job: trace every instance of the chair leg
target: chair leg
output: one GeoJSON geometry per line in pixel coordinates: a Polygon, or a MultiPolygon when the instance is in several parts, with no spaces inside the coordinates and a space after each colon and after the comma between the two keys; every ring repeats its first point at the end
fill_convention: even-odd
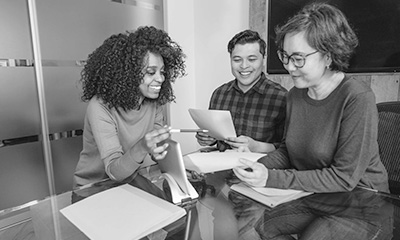
{"type": "Polygon", "coordinates": [[[187,213],[186,226],[184,240],[188,240],[189,238],[190,231],[191,221],[192,209],[189,209],[187,213]]]}

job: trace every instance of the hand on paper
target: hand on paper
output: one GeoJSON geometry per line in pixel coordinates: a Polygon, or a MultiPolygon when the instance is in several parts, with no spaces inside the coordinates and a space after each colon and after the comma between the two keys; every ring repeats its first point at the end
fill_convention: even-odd
{"type": "Polygon", "coordinates": [[[164,158],[166,156],[167,152],[168,144],[166,143],[162,144],[163,141],[169,138],[170,138],[170,132],[169,134],[170,127],[165,126],[165,127],[158,129],[152,130],[154,131],[149,132],[143,137],[142,141],[145,147],[151,156],[153,161],[154,160],[160,160],[164,158]]]}
{"type": "Polygon", "coordinates": [[[233,170],[237,177],[244,182],[254,187],[265,187],[268,177],[268,169],[262,164],[257,162],[253,162],[249,160],[242,158],[238,160],[244,165],[237,167],[233,168],[233,170]],[[252,170],[245,170],[247,169],[251,168],[250,169],[252,170]]]}
{"type": "Polygon", "coordinates": [[[196,132],[196,136],[198,143],[202,146],[208,146],[212,145],[216,143],[216,139],[210,136],[205,133],[198,132],[197,134],[196,132]]]}
{"type": "Polygon", "coordinates": [[[238,137],[229,137],[224,141],[228,144],[233,148],[246,147],[248,147],[249,150],[255,152],[257,145],[257,141],[247,136],[244,136],[242,135],[238,137]]]}
{"type": "Polygon", "coordinates": [[[248,146],[240,146],[236,149],[237,151],[238,152],[251,152],[251,151],[248,146]]]}
{"type": "Polygon", "coordinates": [[[255,152],[266,153],[275,150],[275,146],[271,143],[262,142],[255,140],[250,137],[241,135],[242,136],[236,137],[230,137],[226,139],[225,138],[225,143],[229,144],[232,148],[234,148],[247,147],[251,152],[255,152]]]}

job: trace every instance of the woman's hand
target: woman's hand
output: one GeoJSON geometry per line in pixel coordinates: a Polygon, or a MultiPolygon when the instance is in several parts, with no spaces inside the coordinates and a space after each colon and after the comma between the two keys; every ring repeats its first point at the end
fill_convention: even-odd
{"type": "Polygon", "coordinates": [[[216,139],[210,136],[205,133],[198,132],[197,134],[196,132],[196,136],[198,143],[202,146],[208,146],[212,145],[216,143],[216,139]]]}
{"type": "Polygon", "coordinates": [[[245,159],[242,158],[238,160],[243,164],[243,166],[235,167],[233,170],[237,177],[244,182],[254,187],[265,187],[268,179],[268,170],[263,164],[245,159]]]}
{"type": "Polygon", "coordinates": [[[142,140],[143,143],[145,148],[152,158],[152,160],[160,160],[164,158],[166,156],[167,152],[168,144],[166,143],[161,143],[164,141],[169,138],[171,137],[170,132],[169,132],[171,128],[167,126],[164,127],[159,129],[156,129],[152,131],[147,133],[142,140]]]}

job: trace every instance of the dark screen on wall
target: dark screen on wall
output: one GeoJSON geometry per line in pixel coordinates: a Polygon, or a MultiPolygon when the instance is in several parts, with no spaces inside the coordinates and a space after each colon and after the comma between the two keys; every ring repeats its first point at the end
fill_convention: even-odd
{"type": "MultiPolygon", "coordinates": [[[[351,59],[349,68],[346,72],[352,73],[373,72],[400,72],[400,0],[324,0],[323,2],[327,2],[341,9],[348,19],[359,39],[359,45],[356,49],[355,55],[351,59]]],[[[277,48],[275,44],[275,26],[283,24],[288,18],[292,16],[308,3],[313,2],[322,2],[318,0],[269,0],[268,15],[268,53],[267,72],[271,74],[278,74],[287,73],[283,67],[276,54],[277,48]]]]}

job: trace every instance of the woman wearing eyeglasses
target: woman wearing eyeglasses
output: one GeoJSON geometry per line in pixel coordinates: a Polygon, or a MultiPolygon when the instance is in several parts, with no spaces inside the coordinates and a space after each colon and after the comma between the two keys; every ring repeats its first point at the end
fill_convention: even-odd
{"type": "MultiPolygon", "coordinates": [[[[276,41],[279,58],[295,84],[287,96],[287,108],[284,141],[277,150],[260,159],[255,163],[243,159],[244,167],[234,168],[235,174],[242,180],[253,186],[300,190],[319,193],[338,192],[348,192],[359,186],[388,192],[387,172],[380,160],[377,139],[377,131],[378,117],[374,93],[366,84],[349,76],[344,73],[354,50],[358,44],[358,39],[342,12],[332,5],[315,3],[305,6],[302,10],[283,25],[276,28],[276,41]],[[249,167],[253,171],[245,171],[249,167]]],[[[286,226],[282,229],[275,228],[279,221],[264,221],[263,239],[269,239],[276,236],[301,232],[303,237],[315,230],[306,227],[320,221],[320,227],[327,227],[329,222],[309,213],[304,213],[299,225],[295,216],[302,214],[293,209],[280,214],[279,217],[293,220],[292,228],[286,226]]],[[[357,228],[337,230],[332,223],[326,233],[338,230],[336,239],[359,239],[360,233],[357,228]]]]}

